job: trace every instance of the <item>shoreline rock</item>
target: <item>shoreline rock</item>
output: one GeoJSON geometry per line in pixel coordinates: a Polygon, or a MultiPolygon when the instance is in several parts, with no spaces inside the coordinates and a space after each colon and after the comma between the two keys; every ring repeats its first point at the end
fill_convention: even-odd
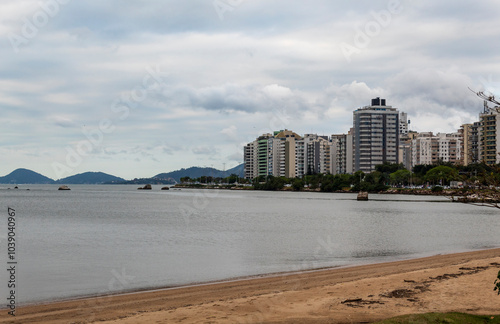
{"type": "Polygon", "coordinates": [[[357,200],[360,201],[368,201],[368,192],[364,192],[360,191],[357,196],[357,200]]]}

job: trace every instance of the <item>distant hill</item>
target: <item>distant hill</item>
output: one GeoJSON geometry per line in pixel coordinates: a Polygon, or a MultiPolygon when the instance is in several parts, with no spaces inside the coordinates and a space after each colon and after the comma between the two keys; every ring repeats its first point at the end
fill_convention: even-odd
{"type": "Polygon", "coordinates": [[[229,176],[232,174],[235,174],[239,176],[240,177],[244,177],[244,163],[241,164],[233,168],[226,171],[228,177],[229,176]]]}
{"type": "Polygon", "coordinates": [[[244,163],[226,171],[218,170],[219,169],[204,167],[206,168],[196,167],[191,167],[186,169],[182,169],[166,173],[161,173],[153,177],[157,179],[166,179],[171,178],[176,180],[174,181],[180,182],[180,178],[184,177],[197,178],[204,176],[220,177],[223,178],[230,176],[231,174],[235,174],[240,177],[244,177],[244,163]]]}
{"type": "Polygon", "coordinates": [[[36,172],[26,169],[20,168],[3,177],[0,177],[0,183],[5,184],[115,184],[119,183],[122,184],[126,183],[133,184],[173,184],[180,181],[182,177],[198,178],[202,176],[208,176],[224,178],[236,173],[239,177],[244,177],[244,164],[239,165],[226,171],[219,170],[212,168],[191,167],[186,169],[182,169],[166,173],[162,173],[150,178],[135,179],[126,181],[125,179],[101,172],[87,172],[67,177],[56,181],[36,172]]]}
{"type": "Polygon", "coordinates": [[[55,182],[54,180],[35,172],[24,168],[20,168],[15,170],[9,174],[3,177],[0,177],[0,183],[7,184],[54,184],[55,182]]]}
{"type": "Polygon", "coordinates": [[[61,184],[93,184],[114,183],[120,183],[126,180],[125,179],[101,172],[86,172],[83,173],[67,177],[56,181],[56,183],[61,184]]]}

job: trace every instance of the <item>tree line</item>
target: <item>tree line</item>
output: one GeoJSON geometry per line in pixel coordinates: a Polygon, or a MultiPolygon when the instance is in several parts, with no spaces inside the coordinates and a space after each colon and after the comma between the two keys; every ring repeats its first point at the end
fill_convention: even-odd
{"type": "Polygon", "coordinates": [[[250,183],[250,181],[244,178],[240,177],[236,174],[231,174],[230,176],[223,178],[224,177],[203,176],[196,178],[191,178],[188,176],[180,178],[180,182],[186,184],[213,184],[217,185],[226,184],[236,184],[234,183],[245,184],[250,183]]]}
{"type": "Polygon", "coordinates": [[[448,162],[439,162],[431,165],[415,165],[411,171],[405,168],[403,164],[387,163],[375,166],[375,171],[368,173],[358,171],[353,174],[308,174],[300,178],[275,177],[271,175],[256,177],[251,181],[234,174],[224,178],[208,176],[203,176],[196,178],[184,177],[180,178],[181,183],[194,186],[215,185],[226,185],[233,186],[237,184],[249,184],[258,190],[280,190],[286,187],[291,187],[294,191],[307,190],[318,190],[326,192],[332,192],[344,190],[377,192],[384,191],[390,188],[417,187],[429,187],[437,189],[441,187],[449,186],[451,181],[461,181],[465,185],[471,186],[500,185],[500,165],[487,165],[483,163],[472,164],[465,166],[455,165],[448,162]]]}
{"type": "Polygon", "coordinates": [[[431,165],[417,165],[410,171],[401,164],[391,163],[384,163],[375,167],[375,171],[368,173],[358,171],[353,174],[308,174],[301,178],[291,178],[268,176],[261,176],[253,179],[253,185],[255,189],[266,190],[279,190],[288,185],[294,190],[299,191],[305,188],[327,192],[332,192],[344,190],[377,192],[384,191],[390,188],[417,187],[430,187],[436,190],[450,185],[452,181],[460,181],[466,186],[500,185],[500,165],[487,165],[483,163],[472,164],[465,166],[455,165],[448,162],[439,162],[431,165]]]}

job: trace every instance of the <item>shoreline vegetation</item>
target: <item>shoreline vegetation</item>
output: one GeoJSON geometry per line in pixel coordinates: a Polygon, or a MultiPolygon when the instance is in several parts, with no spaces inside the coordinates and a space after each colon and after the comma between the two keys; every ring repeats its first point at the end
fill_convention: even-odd
{"type": "Polygon", "coordinates": [[[464,166],[454,165],[447,162],[443,162],[432,165],[417,165],[413,167],[412,172],[404,168],[403,164],[387,163],[375,166],[375,171],[368,173],[358,171],[353,174],[310,174],[297,178],[276,177],[271,175],[261,175],[251,180],[238,177],[234,174],[225,178],[217,178],[205,176],[194,179],[187,177],[180,178],[181,183],[175,184],[174,188],[253,190],[286,191],[306,191],[340,193],[348,192],[355,193],[362,192],[392,194],[427,195],[436,195],[449,197],[453,202],[479,203],[495,205],[500,202],[500,165],[488,165],[481,163],[464,166]]]}
{"type": "MultiPolygon", "coordinates": [[[[451,202],[472,203],[476,203],[488,205],[500,203],[500,194],[491,188],[473,189],[462,188],[460,189],[440,189],[436,190],[432,188],[421,188],[417,189],[413,188],[390,188],[382,191],[365,191],[371,194],[385,194],[408,195],[441,196],[449,198],[451,202]]],[[[229,190],[243,190],[252,191],[256,190],[267,191],[264,189],[256,189],[252,186],[232,185],[189,184],[177,184],[171,187],[177,189],[206,189],[229,190]]],[[[350,187],[343,190],[329,191],[329,193],[347,193],[356,194],[359,192],[352,190],[350,187]]],[[[304,188],[298,192],[325,192],[316,187],[316,189],[304,188]]],[[[297,191],[290,187],[285,187],[274,191],[297,191]]]]}
{"type": "Polygon", "coordinates": [[[442,255],[399,261],[364,265],[245,278],[231,281],[210,283],[170,289],[163,289],[72,300],[18,307],[15,319],[7,315],[7,309],[0,310],[0,323],[22,322],[27,323],[64,323],[77,322],[124,323],[152,323],[156,322],[185,323],[331,323],[374,322],[401,315],[437,312],[457,312],[480,315],[495,315],[498,311],[498,297],[493,288],[493,282],[500,267],[500,249],[493,249],[442,255]]]}

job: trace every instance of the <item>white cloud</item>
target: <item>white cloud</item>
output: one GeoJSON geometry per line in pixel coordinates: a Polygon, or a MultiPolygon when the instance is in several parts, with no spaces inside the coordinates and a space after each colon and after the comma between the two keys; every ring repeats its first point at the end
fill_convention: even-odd
{"type": "Polygon", "coordinates": [[[230,126],[220,131],[220,133],[224,134],[225,135],[230,139],[233,140],[237,138],[237,127],[233,125],[230,126]]]}

